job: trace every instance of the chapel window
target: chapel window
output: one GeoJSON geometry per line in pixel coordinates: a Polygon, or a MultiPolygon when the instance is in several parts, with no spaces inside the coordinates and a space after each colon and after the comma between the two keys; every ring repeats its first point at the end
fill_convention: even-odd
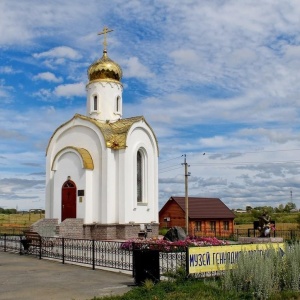
{"type": "Polygon", "coordinates": [[[120,99],[121,99],[119,95],[116,99],[116,112],[119,112],[120,110],[120,99]]]}
{"type": "Polygon", "coordinates": [[[98,98],[96,94],[93,99],[93,110],[96,111],[98,110],[98,98]]]}
{"type": "Polygon", "coordinates": [[[143,169],[142,160],[142,155],[140,149],[137,153],[137,202],[139,203],[143,202],[142,196],[143,192],[143,181],[142,174],[143,172],[142,167],[143,169]]]}
{"type": "Polygon", "coordinates": [[[63,188],[71,188],[69,187],[73,188],[76,187],[74,182],[69,179],[63,184],[63,188]]]}

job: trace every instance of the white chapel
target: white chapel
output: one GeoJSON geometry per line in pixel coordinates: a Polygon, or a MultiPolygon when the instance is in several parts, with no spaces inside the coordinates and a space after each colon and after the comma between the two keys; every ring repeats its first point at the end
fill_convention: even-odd
{"type": "Polygon", "coordinates": [[[152,129],[143,116],[137,116],[123,119],[122,70],[120,66],[108,57],[106,38],[106,34],[111,31],[106,28],[99,34],[104,34],[104,45],[103,56],[88,67],[88,82],[86,86],[87,97],[86,104],[86,115],[77,114],[56,129],[50,139],[46,152],[46,220],[57,220],[58,227],[61,226],[60,235],[73,236],[72,231],[76,230],[78,237],[95,238],[126,238],[135,237],[140,230],[146,227],[158,232],[158,145],[156,137],[152,129]]]}

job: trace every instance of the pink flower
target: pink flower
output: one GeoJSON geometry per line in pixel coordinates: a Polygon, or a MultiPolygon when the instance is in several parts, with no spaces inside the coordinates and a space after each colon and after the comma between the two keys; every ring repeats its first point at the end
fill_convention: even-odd
{"type": "Polygon", "coordinates": [[[229,244],[226,241],[220,240],[214,237],[202,237],[200,238],[188,237],[184,240],[181,240],[173,242],[161,239],[149,239],[145,240],[137,239],[131,239],[121,244],[121,249],[132,250],[133,246],[134,242],[136,247],[139,249],[149,249],[167,251],[167,252],[172,251],[183,251],[183,248],[188,247],[216,246],[229,244]]]}

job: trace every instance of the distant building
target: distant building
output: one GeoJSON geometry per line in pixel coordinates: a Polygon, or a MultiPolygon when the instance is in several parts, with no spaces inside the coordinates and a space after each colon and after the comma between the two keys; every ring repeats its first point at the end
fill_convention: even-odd
{"type": "MultiPolygon", "coordinates": [[[[218,198],[210,198],[188,197],[189,217],[189,234],[199,236],[230,236],[234,231],[234,222],[235,214],[218,198]]],[[[185,227],[185,197],[171,197],[162,208],[159,213],[160,228],[169,228],[175,226],[185,227]]]]}
{"type": "Polygon", "coordinates": [[[237,213],[248,213],[248,211],[247,210],[239,209],[234,209],[233,211],[237,213]]]}

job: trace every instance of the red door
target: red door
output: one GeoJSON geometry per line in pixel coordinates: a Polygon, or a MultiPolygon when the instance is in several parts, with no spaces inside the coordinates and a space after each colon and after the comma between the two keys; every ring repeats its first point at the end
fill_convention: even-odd
{"type": "Polygon", "coordinates": [[[77,190],[76,186],[74,182],[70,180],[68,180],[63,184],[62,189],[62,221],[63,221],[68,218],[76,218],[76,206],[77,190]]]}

